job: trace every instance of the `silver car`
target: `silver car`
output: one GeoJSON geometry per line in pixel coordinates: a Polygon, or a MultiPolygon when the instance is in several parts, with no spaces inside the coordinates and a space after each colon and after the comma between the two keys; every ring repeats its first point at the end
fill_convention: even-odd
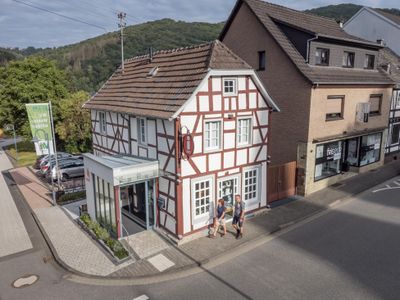
{"type": "MultiPolygon", "coordinates": [[[[59,172],[61,180],[65,181],[71,179],[71,178],[82,177],[84,176],[84,165],[83,160],[79,159],[67,159],[62,161],[59,165],[59,172]]],[[[46,176],[49,180],[53,179],[54,180],[58,179],[57,178],[56,172],[56,168],[54,165],[51,170],[46,176]]]]}

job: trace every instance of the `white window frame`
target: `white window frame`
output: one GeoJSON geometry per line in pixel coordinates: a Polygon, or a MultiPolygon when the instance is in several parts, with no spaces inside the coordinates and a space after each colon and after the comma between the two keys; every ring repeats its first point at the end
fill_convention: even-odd
{"type": "Polygon", "coordinates": [[[238,117],[236,123],[237,142],[237,146],[240,147],[248,146],[252,144],[253,132],[253,117],[249,115],[250,116],[246,116],[238,117]],[[249,120],[248,137],[248,141],[246,142],[240,142],[240,138],[239,129],[240,129],[239,124],[241,120],[249,120]]]}
{"type": "MultiPolygon", "coordinates": [[[[212,176],[208,176],[204,177],[198,178],[192,180],[191,184],[192,196],[191,194],[192,206],[192,216],[193,220],[198,221],[202,221],[209,220],[214,214],[214,203],[215,199],[214,190],[214,177],[212,176]],[[209,207],[209,211],[207,212],[201,213],[203,214],[196,215],[196,189],[195,191],[196,184],[200,184],[204,182],[209,182],[209,204],[208,202],[209,207]]],[[[204,205],[199,205],[200,209],[202,206],[207,207],[204,205]]]]}
{"type": "Polygon", "coordinates": [[[223,83],[222,88],[224,97],[225,96],[237,96],[238,90],[238,83],[237,78],[223,78],[223,83]],[[233,83],[233,92],[225,92],[225,82],[227,82],[228,81],[232,81],[233,83]]]}
{"type": "MultiPolygon", "coordinates": [[[[204,152],[214,152],[219,151],[222,149],[223,141],[223,120],[221,119],[205,119],[203,125],[203,138],[204,152]],[[219,140],[218,147],[207,147],[206,138],[206,124],[208,123],[212,123],[214,122],[218,122],[220,123],[219,130],[219,140]]],[[[211,140],[211,135],[210,138],[211,140]]]]}
{"type": "Polygon", "coordinates": [[[395,90],[394,93],[394,105],[395,109],[398,108],[400,108],[400,90],[395,90]]]}
{"type": "Polygon", "coordinates": [[[260,166],[254,166],[243,169],[242,180],[242,199],[246,205],[246,207],[249,207],[249,203],[250,205],[252,204],[259,203],[260,201],[261,190],[259,189],[261,188],[260,181],[261,170],[260,166]],[[246,172],[250,172],[255,170],[256,172],[256,197],[252,198],[246,200],[245,194],[246,184],[245,185],[246,177],[246,172]]]}
{"type": "Polygon", "coordinates": [[[100,111],[99,114],[99,125],[100,133],[103,134],[107,134],[107,121],[106,112],[102,111],[100,111]]]}
{"type": "Polygon", "coordinates": [[[137,120],[137,125],[138,143],[141,145],[147,145],[148,140],[147,123],[147,118],[142,117],[138,117],[137,120]],[[144,140],[142,140],[142,134],[141,129],[142,131],[141,121],[145,122],[144,123],[144,140]]]}

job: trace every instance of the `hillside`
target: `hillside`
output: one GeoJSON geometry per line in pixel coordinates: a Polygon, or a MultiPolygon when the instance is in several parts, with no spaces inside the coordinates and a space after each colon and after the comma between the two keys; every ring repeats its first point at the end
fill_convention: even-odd
{"type": "MultiPolygon", "coordinates": [[[[83,89],[91,93],[99,89],[104,82],[121,63],[120,43],[119,32],[112,32],[75,44],[57,48],[37,49],[30,47],[24,50],[12,49],[4,49],[0,48],[0,65],[12,60],[31,55],[39,55],[56,61],[60,67],[68,73],[70,80],[73,89],[79,90],[83,89]]],[[[222,29],[223,23],[216,24],[176,21],[169,19],[163,19],[137,25],[127,26],[125,30],[125,44],[124,49],[126,58],[147,53],[150,46],[155,50],[175,48],[198,44],[214,40],[222,29]]]]}
{"type": "MultiPolygon", "coordinates": [[[[345,22],[351,18],[358,10],[362,8],[362,6],[349,3],[344,3],[346,4],[331,5],[317,8],[308,10],[304,11],[310,13],[317,15],[331,18],[345,22]]],[[[400,10],[395,8],[391,9],[384,9],[386,8],[380,10],[382,10],[395,15],[400,15],[400,10]]]]}

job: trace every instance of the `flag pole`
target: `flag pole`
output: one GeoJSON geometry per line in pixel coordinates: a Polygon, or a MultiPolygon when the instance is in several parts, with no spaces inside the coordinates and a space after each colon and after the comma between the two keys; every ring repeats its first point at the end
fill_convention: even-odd
{"type": "MultiPolygon", "coordinates": [[[[52,133],[53,144],[53,148],[55,160],[56,173],[58,188],[59,190],[60,185],[59,170],[57,153],[55,136],[54,123],[52,109],[51,101],[49,101],[50,118],[52,133]]],[[[53,197],[53,205],[56,206],[57,204],[55,197],[53,197]]],[[[53,190],[53,195],[55,192],[53,188],[53,190]]],[[[53,179],[51,175],[51,180],[53,180],[53,179]]],[[[50,153],[50,148],[49,150],[49,155],[50,153]]]]}

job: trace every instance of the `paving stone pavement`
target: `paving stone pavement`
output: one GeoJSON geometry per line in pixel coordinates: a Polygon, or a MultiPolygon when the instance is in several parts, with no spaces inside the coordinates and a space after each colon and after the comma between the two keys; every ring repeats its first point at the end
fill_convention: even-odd
{"type": "Polygon", "coordinates": [[[1,257],[27,250],[32,248],[32,244],[21,217],[10,193],[7,185],[1,172],[13,168],[7,156],[0,147],[0,257],[1,257]]]}
{"type": "Polygon", "coordinates": [[[143,231],[134,235],[125,238],[129,245],[132,249],[141,259],[146,258],[168,248],[170,246],[158,234],[151,230],[149,231],[143,231]]]}
{"type": "Polygon", "coordinates": [[[67,265],[75,270],[85,274],[101,276],[106,276],[135,262],[131,259],[119,265],[115,265],[98,246],[94,244],[94,241],[75,224],[63,211],[60,207],[52,207],[48,208],[40,208],[33,210],[61,260],[67,265]]]}

